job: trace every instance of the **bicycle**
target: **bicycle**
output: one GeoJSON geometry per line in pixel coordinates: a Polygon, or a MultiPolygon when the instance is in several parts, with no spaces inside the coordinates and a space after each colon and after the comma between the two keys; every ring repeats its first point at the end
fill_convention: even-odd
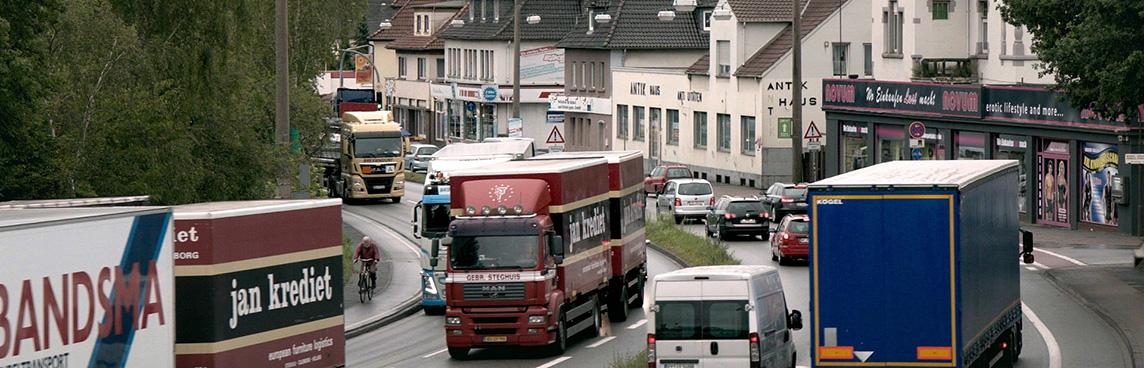
{"type": "Polygon", "coordinates": [[[372,263],[377,262],[370,259],[364,259],[360,261],[362,265],[359,274],[359,279],[358,283],[359,289],[359,297],[361,302],[364,303],[368,300],[372,300],[373,291],[376,285],[374,284],[369,276],[369,269],[372,263]]]}

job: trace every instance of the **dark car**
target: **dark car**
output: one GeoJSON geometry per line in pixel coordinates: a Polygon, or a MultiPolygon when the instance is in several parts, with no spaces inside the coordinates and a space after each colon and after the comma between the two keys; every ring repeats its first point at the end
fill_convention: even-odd
{"type": "Polygon", "coordinates": [[[809,224],[808,215],[797,214],[784,217],[775,229],[772,229],[772,233],[770,241],[771,246],[772,260],[777,260],[780,265],[785,265],[790,263],[795,259],[807,260],[809,255],[808,236],[809,224]]]}
{"type": "Polygon", "coordinates": [[[805,183],[799,184],[775,183],[763,193],[765,196],[761,202],[767,215],[768,220],[772,222],[777,222],[789,214],[803,214],[807,213],[807,191],[805,183]]]}
{"type": "Polygon", "coordinates": [[[705,231],[708,236],[718,235],[722,240],[732,236],[744,235],[764,237],[767,233],[766,221],[763,215],[764,211],[759,198],[723,196],[711,207],[706,219],[705,231]]]}
{"type": "Polygon", "coordinates": [[[687,166],[681,165],[663,165],[655,167],[650,174],[644,179],[644,186],[645,194],[657,194],[667,180],[686,178],[692,178],[692,172],[687,166]]]}

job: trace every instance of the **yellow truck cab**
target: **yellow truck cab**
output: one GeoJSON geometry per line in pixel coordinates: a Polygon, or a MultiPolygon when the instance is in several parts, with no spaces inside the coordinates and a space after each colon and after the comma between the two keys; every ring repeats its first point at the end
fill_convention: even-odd
{"type": "Polygon", "coordinates": [[[403,136],[402,126],[394,121],[391,111],[358,111],[343,113],[340,136],[341,148],[336,177],[331,176],[329,181],[330,195],[347,199],[391,199],[394,203],[399,202],[404,193],[404,177],[403,157],[409,146],[409,140],[403,136]]]}

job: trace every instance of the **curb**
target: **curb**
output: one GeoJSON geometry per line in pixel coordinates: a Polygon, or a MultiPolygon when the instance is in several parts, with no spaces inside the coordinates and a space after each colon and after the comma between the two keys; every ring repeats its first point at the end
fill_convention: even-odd
{"type": "Polygon", "coordinates": [[[421,302],[421,296],[418,294],[386,312],[378,314],[379,318],[372,320],[363,321],[360,325],[346,330],[345,335],[347,340],[378,329],[406,317],[414,314],[422,309],[421,302]]]}
{"type": "Polygon", "coordinates": [[[673,262],[682,268],[687,268],[691,266],[684,260],[668,250],[654,243],[647,241],[647,246],[669,258],[673,262]]]}
{"type": "Polygon", "coordinates": [[[1113,317],[1105,310],[1097,304],[1086,298],[1083,294],[1059,281],[1053,273],[1054,269],[1050,269],[1044,272],[1045,278],[1048,282],[1058,289],[1064,292],[1079,302],[1082,306],[1091,311],[1116,331],[1116,335],[1121,341],[1121,353],[1124,360],[1130,363],[1132,368],[1144,366],[1144,358],[1141,353],[1137,353],[1138,349],[1135,348],[1135,340],[1129,331],[1128,327],[1113,317]]]}

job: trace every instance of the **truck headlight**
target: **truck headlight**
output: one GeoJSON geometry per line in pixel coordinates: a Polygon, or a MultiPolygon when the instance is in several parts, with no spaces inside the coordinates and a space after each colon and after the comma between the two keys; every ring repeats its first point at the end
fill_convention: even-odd
{"type": "Polygon", "coordinates": [[[395,180],[394,184],[397,185],[404,184],[404,178],[399,179],[395,180]]]}
{"type": "Polygon", "coordinates": [[[545,315],[531,315],[528,319],[528,324],[536,325],[539,324],[541,325],[546,324],[547,320],[545,315]]]}
{"type": "Polygon", "coordinates": [[[446,325],[451,326],[458,326],[462,323],[460,317],[446,317],[446,325]]]}

